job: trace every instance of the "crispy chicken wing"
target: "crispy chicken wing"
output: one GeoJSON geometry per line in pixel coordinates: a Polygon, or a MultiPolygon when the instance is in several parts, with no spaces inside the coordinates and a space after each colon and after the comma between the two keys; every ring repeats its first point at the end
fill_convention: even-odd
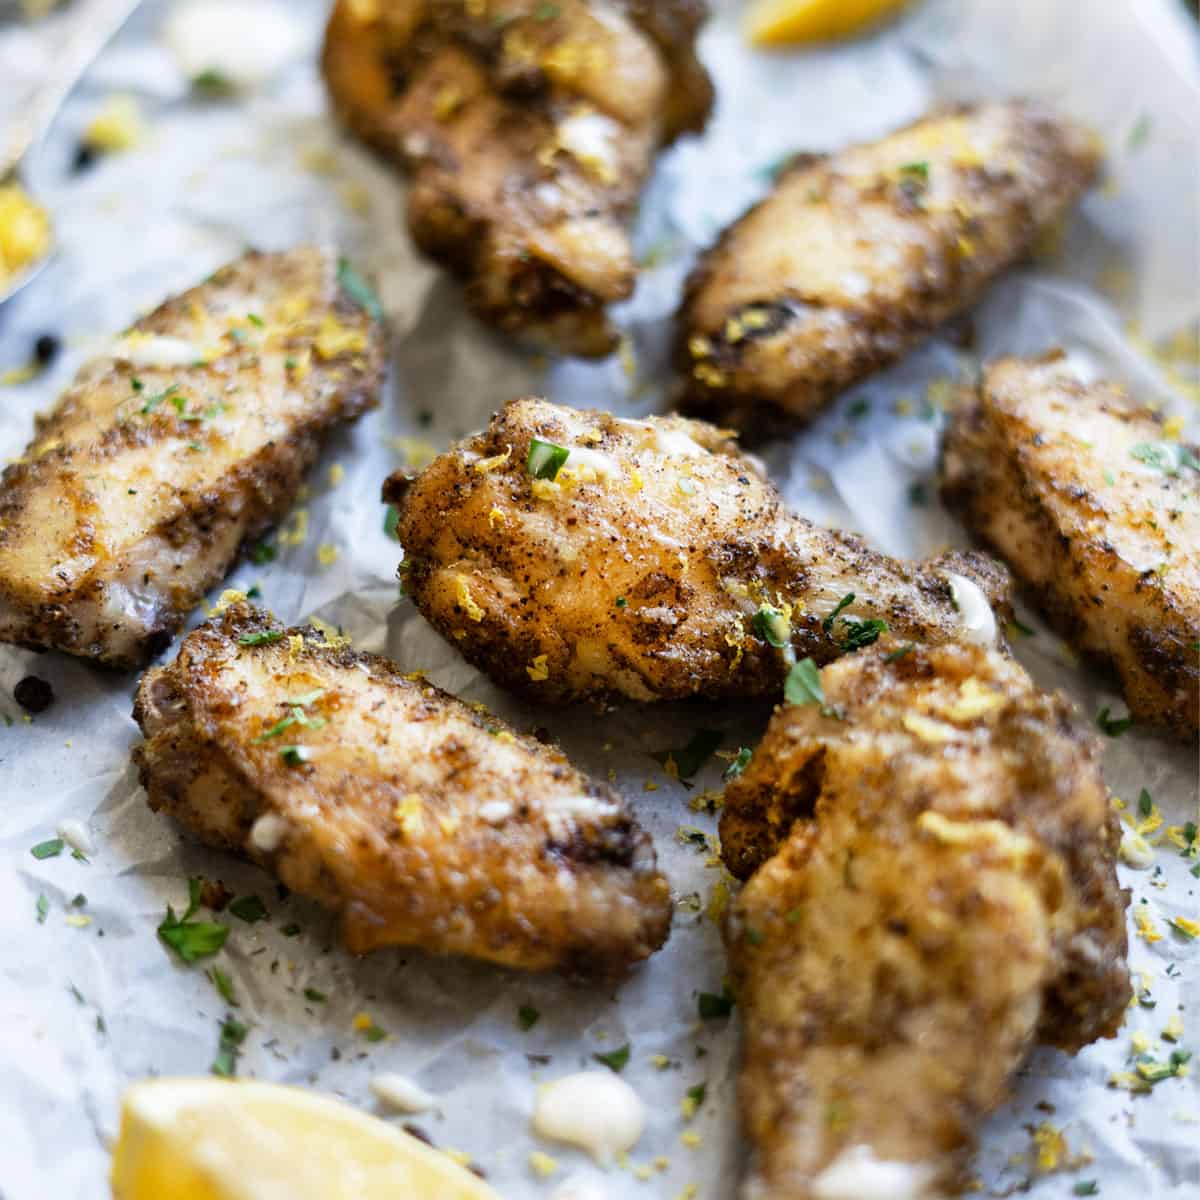
{"type": "Polygon", "coordinates": [[[286,513],[329,431],[376,405],[384,361],[380,328],[341,286],[337,259],[314,247],[279,254],[249,253],[195,288],[169,300],[126,332],[107,354],[86,364],[50,413],[39,418],[34,439],[22,459],[5,470],[0,486],[0,640],[66,651],[116,666],[131,666],[162,650],[204,593],[225,575],[243,547],[286,513]]]}
{"type": "Polygon", "coordinates": [[[850,148],[826,158],[804,158],[791,167],[766,199],[729,228],[699,264],[688,283],[678,322],[677,362],[686,377],[684,407],[756,434],[807,421],[840,392],[900,357],[942,322],[973,304],[996,275],[1021,258],[1092,182],[1100,166],[1095,141],[1087,132],[1031,103],[993,103],[927,118],[876,143],[850,148]]]}
{"type": "Polygon", "coordinates": [[[175,663],[147,672],[138,690],[134,714],[147,740],[133,752],[153,809],[168,812],[209,844],[242,853],[276,874],[289,887],[338,911],[348,948],[361,953],[385,945],[417,946],[435,953],[463,954],[516,968],[614,976],[651,953],[667,938],[671,909],[668,883],[658,871],[650,838],[634,822],[615,793],[582,777],[561,754],[377,657],[340,647],[312,628],[287,629],[241,602],[185,638],[175,663]]]}
{"type": "Polygon", "coordinates": [[[988,601],[1006,606],[1007,575],[982,555],[949,555],[925,564],[902,563],[873,551],[858,537],[821,528],[788,511],[754,459],[740,453],[725,432],[678,416],[632,421],[528,399],[510,403],[485,431],[437,458],[415,481],[399,473],[384,488],[399,510],[397,534],[405,549],[404,586],[426,618],[472,662],[506,687],[543,703],[620,696],[641,700],[778,694],[795,655],[826,661],[871,633],[864,620],[881,620],[906,637],[932,641],[961,636],[995,639],[996,622],[988,601]],[[833,614],[850,592],[854,601],[833,614]]]}
{"type": "Polygon", "coordinates": [[[577,355],[604,356],[617,342],[605,308],[633,291],[636,268],[626,227],[659,148],[683,132],[703,128],[712,100],[711,84],[693,49],[707,7],[699,0],[563,0],[553,5],[521,0],[338,0],[327,33],[322,67],[337,115],[357,136],[403,167],[413,177],[407,212],[419,248],[466,280],[468,303],[482,319],[524,340],[577,355]]]}
{"type": "Polygon", "coordinates": [[[982,541],[1008,561],[1037,604],[1058,629],[1079,651],[1117,671],[1130,709],[1139,721],[1161,726],[1184,740],[1196,738],[1200,715],[1200,449],[1168,439],[1161,415],[1133,406],[1119,387],[1105,382],[1086,387],[1076,379],[1060,355],[1037,360],[1002,360],[989,366],[975,402],[957,413],[950,426],[943,455],[943,496],[982,541]]]}
{"type": "Polygon", "coordinates": [[[1119,829],[1101,773],[1099,748],[1064,696],[1040,693],[1017,664],[991,650],[963,644],[908,648],[887,639],[822,671],[825,702],[780,708],[743,775],[728,787],[721,831],[724,854],[737,875],[755,872],[729,912],[725,932],[745,1034],[740,1091],[744,1124],[758,1155],[747,1196],[773,1200],[854,1200],[878,1196],[923,1200],[959,1190],[977,1122],[1003,1100],[1012,1076],[1039,1040],[1070,1051],[1117,1031],[1129,998],[1124,894],[1114,872],[1119,829]]]}

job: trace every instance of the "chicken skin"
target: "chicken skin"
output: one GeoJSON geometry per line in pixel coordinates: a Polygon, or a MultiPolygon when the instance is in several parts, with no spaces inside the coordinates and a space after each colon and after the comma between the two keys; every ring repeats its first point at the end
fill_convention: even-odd
{"type": "Polygon", "coordinates": [[[174,663],[149,671],[139,685],[134,715],[146,738],[133,754],[153,809],[168,813],[210,845],[244,854],[297,891],[339,912],[346,944],[356,954],[384,946],[417,946],[434,953],[465,955],[514,968],[613,977],[656,950],[667,938],[671,910],[669,886],[657,869],[652,844],[611,789],[588,781],[561,754],[375,656],[354,652],[312,628],[287,629],[240,601],[186,638],[174,663]]]}
{"type": "Polygon", "coordinates": [[[878,621],[907,638],[934,642],[956,637],[996,638],[993,604],[1007,612],[1007,574],[984,555],[953,554],[922,564],[904,563],[877,553],[855,536],[823,529],[788,511],[755,460],[741,453],[725,431],[676,416],[635,421],[524,399],[506,405],[487,429],[437,458],[416,478],[397,473],[385,487],[385,497],[398,507],[397,536],[404,547],[403,586],[424,616],[475,665],[510,690],[546,703],[624,697],[638,701],[778,695],[796,655],[824,662],[878,634],[878,621]]]}
{"type": "Polygon", "coordinates": [[[57,649],[122,668],[137,665],[163,649],[206,591],[223,578],[244,548],[287,512],[328,433],[376,405],[383,375],[383,337],[378,323],[361,306],[365,284],[324,250],[306,247],[279,254],[250,253],[138,321],[106,354],[86,364],[52,411],[40,418],[26,455],[5,470],[0,485],[0,641],[57,649]]]}
{"type": "Polygon", "coordinates": [[[807,422],[841,392],[897,359],[949,318],[969,308],[999,273],[1019,261],[1095,180],[1100,164],[1091,134],[1037,106],[1017,102],[988,104],[932,116],[872,144],[852,147],[828,157],[798,159],[766,199],[730,227],[694,270],[679,314],[676,357],[685,380],[684,410],[760,435],[807,422]]]}
{"type": "Polygon", "coordinates": [[[407,217],[416,245],[465,281],[467,303],[482,320],[532,345],[582,356],[605,356],[618,342],[605,308],[632,293],[637,272],[627,228],[658,150],[686,131],[703,129],[712,101],[711,82],[694,53],[695,36],[707,12],[701,0],[563,0],[553,5],[517,0],[338,0],[327,33],[322,67],[337,116],[355,135],[401,166],[412,178],[407,217]]]}
{"type": "Polygon", "coordinates": [[[1160,727],[1180,739],[1195,741],[1200,722],[1200,449],[1170,440],[1162,416],[1134,405],[1116,384],[1081,385],[1059,354],[1036,360],[1005,359],[989,366],[974,402],[954,415],[944,447],[942,495],[980,540],[1009,562],[1032,598],[1064,637],[1084,655],[1116,671],[1136,721],[1160,727]]]}
{"type": "Polygon", "coordinates": [[[759,1200],[857,1200],[866,1196],[930,1200],[961,1190],[977,1123],[1004,1100],[1013,1075],[1039,1041],[1070,1052],[1117,1031],[1130,996],[1124,915],[1128,897],[1116,883],[1118,823],[1101,775],[1099,746],[1064,696],[1039,692],[1019,665],[994,651],[964,644],[922,647],[885,639],[821,671],[823,701],[780,707],[745,771],[727,789],[721,832],[728,866],[749,881],[730,910],[724,931],[745,1031],[740,1087],[743,1121],[757,1156],[745,1194],[759,1200]]]}

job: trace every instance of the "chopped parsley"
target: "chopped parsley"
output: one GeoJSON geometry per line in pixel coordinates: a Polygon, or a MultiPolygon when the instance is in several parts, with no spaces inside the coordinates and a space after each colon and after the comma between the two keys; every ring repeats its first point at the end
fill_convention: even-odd
{"type": "Polygon", "coordinates": [[[1143,818],[1148,818],[1151,814],[1153,810],[1153,802],[1152,797],[1148,790],[1143,787],[1140,792],[1138,803],[1138,815],[1143,818]]]}
{"type": "Polygon", "coordinates": [[[904,658],[914,650],[915,646],[909,643],[888,654],[885,659],[886,664],[896,662],[904,658]]]}
{"type": "Polygon", "coordinates": [[[285,764],[293,767],[301,765],[310,760],[310,751],[304,747],[292,745],[284,747],[280,750],[280,756],[285,764]]]}
{"type": "Polygon", "coordinates": [[[284,936],[290,938],[298,936],[303,932],[302,926],[295,922],[291,922],[283,927],[280,932],[284,936]]]}
{"type": "Polygon", "coordinates": [[[929,177],[929,163],[926,161],[915,161],[900,166],[899,170],[902,175],[912,176],[927,181],[929,177]]]}
{"type": "Polygon", "coordinates": [[[528,473],[537,479],[553,481],[568,458],[570,453],[569,449],[537,438],[531,439],[526,465],[528,473]]]}
{"type": "Polygon", "coordinates": [[[854,602],[856,597],[855,593],[852,592],[847,594],[840,600],[835,608],[822,622],[822,628],[827,634],[832,632],[835,620],[854,602]]]}
{"type": "Polygon", "coordinates": [[[369,1043],[377,1043],[387,1037],[387,1032],[372,1021],[364,1030],[364,1036],[369,1043]]]}
{"type": "Polygon", "coordinates": [[[662,765],[668,774],[684,782],[690,780],[701,768],[720,746],[723,738],[722,732],[708,729],[699,729],[692,737],[685,747],[653,753],[652,757],[662,765]]]}
{"type": "Polygon", "coordinates": [[[274,643],[280,641],[284,635],[281,630],[267,630],[241,636],[238,640],[239,644],[245,646],[255,646],[274,643]]]}
{"type": "Polygon", "coordinates": [[[386,509],[383,526],[383,530],[386,536],[395,541],[400,541],[397,532],[400,516],[399,509],[394,505],[389,504],[386,509]]]}
{"type": "Polygon", "coordinates": [[[720,994],[701,992],[698,997],[698,1012],[700,1017],[706,1020],[726,1018],[731,1014],[735,1001],[732,991],[727,985],[720,994]]]}
{"type": "Polygon", "coordinates": [[[706,1096],[706,1083],[702,1082],[687,1089],[686,1096],[694,1107],[694,1110],[698,1110],[704,1103],[706,1096]]]}
{"type": "Polygon", "coordinates": [[[248,1033],[248,1026],[228,1016],[220,1027],[218,1050],[211,1067],[211,1074],[227,1078],[235,1076],[242,1045],[248,1033]]]}
{"type": "Polygon", "coordinates": [[[251,924],[267,918],[268,912],[261,898],[256,893],[237,898],[228,905],[229,912],[243,921],[251,924]]]}
{"type": "Polygon", "coordinates": [[[381,323],[386,319],[381,301],[373,289],[346,258],[340,258],[338,266],[338,282],[345,294],[376,321],[381,323]]]}
{"type": "Polygon", "coordinates": [[[325,1003],[328,998],[326,994],[312,987],[306,987],[303,992],[305,999],[314,1003],[325,1003]]]}
{"type": "Polygon", "coordinates": [[[53,838],[34,845],[29,851],[36,860],[43,860],[60,855],[64,848],[64,842],[62,838],[53,838]]]}
{"type": "Polygon", "coordinates": [[[264,565],[275,560],[277,553],[276,548],[270,543],[264,541],[255,546],[250,553],[250,559],[256,565],[264,565]]]}
{"type": "Polygon", "coordinates": [[[151,396],[146,399],[140,411],[144,415],[154,411],[166,400],[171,399],[179,390],[179,384],[172,384],[162,391],[151,396]]]}
{"type": "Polygon", "coordinates": [[[631,1045],[628,1043],[616,1050],[606,1054],[594,1054],[593,1059],[609,1068],[616,1073],[620,1073],[629,1061],[631,1052],[631,1045]]]}
{"type": "Polygon", "coordinates": [[[41,924],[45,923],[49,909],[49,902],[47,898],[44,894],[39,894],[35,907],[37,918],[37,922],[41,924]]]}
{"type": "Polygon", "coordinates": [[[755,635],[776,648],[784,648],[790,644],[790,621],[784,612],[765,603],[758,610],[752,619],[752,629],[755,635]]]}
{"type": "Polygon", "coordinates": [[[1097,1181],[1093,1180],[1075,1182],[1073,1189],[1073,1195],[1080,1197],[1096,1196],[1100,1194],[1099,1185],[1097,1181]]]}
{"type": "Polygon", "coordinates": [[[617,598],[615,602],[615,608],[622,610],[626,608],[628,604],[628,602],[626,598],[622,596],[617,598]]]}
{"type": "Polygon", "coordinates": [[[1128,451],[1133,458],[1169,476],[1177,475],[1184,466],[1200,472],[1200,461],[1184,446],[1178,443],[1166,442],[1149,442],[1136,444],[1128,451]]]}
{"type": "Polygon", "coordinates": [[[723,775],[724,781],[729,781],[741,775],[751,760],[754,751],[747,747],[742,747],[726,769],[723,775]]]}
{"type": "Polygon", "coordinates": [[[1096,719],[1098,727],[1107,736],[1111,738],[1118,738],[1134,725],[1134,718],[1130,715],[1120,718],[1111,717],[1109,707],[1105,706],[1099,713],[1096,719]]]}
{"type": "Polygon", "coordinates": [[[205,922],[191,920],[200,906],[201,881],[197,876],[189,879],[189,905],[181,917],[177,917],[172,906],[168,904],[165,918],[157,928],[158,937],[175,951],[181,959],[188,963],[216,954],[224,945],[229,931],[227,926],[216,922],[205,922]]]}
{"type": "Polygon", "coordinates": [[[207,974],[220,996],[232,1007],[239,1007],[235,994],[231,977],[218,967],[214,966],[207,974]]]}
{"type": "Polygon", "coordinates": [[[842,618],[846,631],[842,644],[843,649],[849,652],[867,647],[875,643],[888,628],[887,623],[881,619],[871,618],[862,620],[842,618]]]}
{"type": "Polygon", "coordinates": [[[213,99],[225,98],[231,96],[235,90],[233,83],[225,74],[213,67],[202,71],[192,78],[192,87],[196,93],[206,98],[213,99]]]}
{"type": "Polygon", "coordinates": [[[824,693],[819,669],[810,656],[794,664],[789,672],[785,685],[785,698],[788,704],[800,706],[814,703],[820,705],[821,716],[838,717],[837,711],[828,704],[824,693]]]}
{"type": "Polygon", "coordinates": [[[519,1027],[523,1032],[527,1032],[535,1026],[540,1019],[541,1015],[538,1009],[528,1005],[523,1005],[518,1008],[517,1017],[517,1022],[519,1027]]]}
{"type": "Polygon", "coordinates": [[[1166,1063],[1160,1062],[1148,1054],[1140,1054],[1135,1061],[1135,1068],[1138,1076],[1152,1087],[1168,1079],[1185,1074],[1182,1069],[1190,1060],[1192,1052],[1181,1050],[1174,1050],[1166,1063]]]}

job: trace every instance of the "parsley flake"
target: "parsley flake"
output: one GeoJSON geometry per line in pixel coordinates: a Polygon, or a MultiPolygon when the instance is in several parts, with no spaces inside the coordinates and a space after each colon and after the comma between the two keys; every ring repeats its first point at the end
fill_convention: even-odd
{"type": "Polygon", "coordinates": [[[1107,706],[1099,712],[1096,719],[1098,727],[1107,736],[1111,738],[1118,738],[1134,725],[1134,718],[1130,715],[1120,718],[1114,718],[1110,716],[1110,710],[1107,706]]]}
{"type": "Polygon", "coordinates": [[[62,838],[53,838],[34,845],[29,851],[36,860],[43,860],[60,855],[64,848],[64,842],[62,838]]]}
{"type": "Polygon", "coordinates": [[[608,1067],[615,1073],[620,1073],[629,1061],[631,1053],[631,1045],[628,1043],[616,1050],[606,1054],[594,1054],[592,1059],[608,1067]]]}
{"type": "Polygon", "coordinates": [[[397,532],[400,516],[399,509],[394,505],[389,504],[386,509],[383,527],[383,530],[386,536],[395,541],[400,541],[397,532]]]}
{"type": "Polygon", "coordinates": [[[347,296],[369,315],[375,321],[382,322],[386,319],[381,301],[373,289],[346,258],[340,258],[338,266],[338,283],[347,296]]]}
{"type": "Polygon", "coordinates": [[[215,965],[207,974],[220,996],[232,1007],[239,1007],[235,994],[231,977],[224,971],[215,965]]]}
{"type": "Polygon", "coordinates": [[[1153,802],[1152,797],[1148,790],[1143,787],[1140,792],[1138,803],[1138,812],[1140,817],[1147,818],[1151,815],[1153,808],[1153,802]]]}
{"type": "Polygon", "coordinates": [[[1081,1197],[1095,1196],[1100,1194],[1098,1181],[1093,1180],[1075,1182],[1073,1189],[1073,1195],[1081,1197]]]}
{"type": "Polygon", "coordinates": [[[39,894],[35,907],[38,924],[44,924],[48,914],[49,908],[49,902],[47,898],[44,894],[39,894]]]}
{"type": "Polygon", "coordinates": [[[751,626],[755,635],[775,648],[783,648],[789,645],[791,632],[789,619],[784,612],[765,603],[758,610],[752,619],[751,626]]]}
{"type": "Polygon", "coordinates": [[[754,751],[747,747],[742,747],[726,769],[723,775],[724,781],[729,781],[741,775],[751,760],[754,751]]]}
{"type": "Polygon", "coordinates": [[[819,670],[811,656],[794,664],[790,670],[785,685],[785,699],[789,704],[796,705],[819,704],[821,715],[827,717],[839,715],[828,703],[824,693],[819,670]]]}
{"type": "Polygon", "coordinates": [[[528,473],[537,479],[553,481],[568,458],[570,453],[569,449],[534,437],[530,443],[526,466],[528,473]]]}
{"type": "Polygon", "coordinates": [[[191,963],[201,958],[215,955],[224,945],[229,931],[227,926],[216,922],[204,922],[191,920],[200,906],[201,880],[197,877],[189,878],[189,905],[181,917],[177,917],[172,906],[168,904],[165,918],[157,928],[158,937],[176,952],[183,961],[191,963]]]}
{"type": "Polygon", "coordinates": [[[255,546],[250,553],[250,559],[256,565],[264,565],[275,560],[277,553],[276,548],[270,543],[264,541],[255,546]]]}
{"type": "Polygon", "coordinates": [[[243,921],[251,924],[267,918],[268,912],[261,898],[256,893],[237,898],[228,905],[229,912],[243,921]]]}
{"type": "Polygon", "coordinates": [[[255,646],[274,643],[280,641],[284,635],[281,630],[267,630],[241,636],[238,640],[239,644],[245,646],[255,646]]]}
{"type": "Polygon", "coordinates": [[[540,1019],[541,1015],[538,1009],[528,1005],[523,1005],[518,1008],[517,1017],[517,1022],[519,1027],[523,1032],[527,1032],[535,1026],[540,1019]]]}
{"type": "Polygon", "coordinates": [[[312,753],[305,747],[292,745],[284,747],[280,750],[280,756],[285,764],[293,767],[301,765],[308,761],[312,753]]]}
{"type": "Polygon", "coordinates": [[[315,1003],[325,1003],[328,998],[326,994],[312,987],[306,987],[303,992],[304,997],[309,1001],[315,1003]]]}
{"type": "Polygon", "coordinates": [[[730,1015],[735,1004],[735,1000],[732,992],[727,985],[720,994],[701,992],[698,997],[698,1013],[701,1018],[707,1020],[726,1018],[730,1015]]]}
{"type": "Polygon", "coordinates": [[[229,1078],[235,1076],[242,1045],[248,1033],[248,1026],[228,1016],[220,1027],[218,1051],[211,1067],[211,1073],[220,1077],[229,1078]]]}

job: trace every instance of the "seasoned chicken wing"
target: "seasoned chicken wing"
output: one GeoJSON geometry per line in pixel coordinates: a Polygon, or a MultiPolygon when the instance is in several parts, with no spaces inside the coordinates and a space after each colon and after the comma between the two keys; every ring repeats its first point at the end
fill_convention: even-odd
{"type": "Polygon", "coordinates": [[[633,291],[637,268],[626,229],[658,149],[682,133],[703,128],[713,98],[709,77],[694,54],[695,37],[707,10],[702,0],[562,0],[552,5],[530,0],[338,0],[327,33],[322,66],[336,113],[356,135],[411,174],[408,221],[418,247],[465,280],[469,305],[482,319],[531,343],[578,355],[604,356],[617,342],[605,308],[633,291]]]}
{"type": "Polygon", "coordinates": [[[385,497],[398,506],[397,535],[405,550],[403,585],[425,617],[473,663],[505,686],[534,700],[552,702],[623,696],[640,701],[704,697],[777,695],[797,654],[823,662],[878,635],[880,620],[905,637],[933,641],[963,636],[995,640],[997,625],[989,602],[1005,607],[1008,582],[1004,569],[981,555],[952,554],[925,564],[902,563],[873,551],[855,536],[823,529],[788,511],[754,459],[740,453],[724,431],[676,416],[636,421],[524,399],[504,407],[487,429],[440,456],[415,479],[399,473],[385,486],[385,497]]]}
{"type": "Polygon", "coordinates": [[[1178,738],[1195,740],[1200,720],[1200,449],[1169,439],[1162,416],[1137,406],[1114,384],[1082,385],[1059,354],[1038,360],[1005,359],[989,366],[975,401],[953,416],[944,448],[942,495],[981,540],[1005,559],[1056,628],[1085,655],[1115,670],[1136,720],[1166,728],[1178,738]]]}
{"type": "Polygon", "coordinates": [[[689,281],[678,321],[677,363],[685,376],[684,405],[687,410],[759,434],[810,420],[838,393],[900,357],[944,321],[972,305],[998,273],[1020,260],[1094,180],[1100,165],[1095,140],[1086,131],[1033,104],[992,103],[927,118],[876,143],[849,148],[830,157],[797,160],[765,200],[734,224],[702,259],[689,281]]]}
{"type": "Polygon", "coordinates": [[[1099,747],[1064,696],[1040,693],[1017,664],[991,650],[964,644],[917,648],[887,639],[822,671],[823,702],[781,707],[746,769],[727,789],[721,832],[726,861],[739,876],[754,873],[730,910],[724,931],[745,1032],[740,1088],[743,1123],[757,1154],[747,1195],[768,1200],[857,1200],[869,1196],[929,1200],[960,1190],[977,1123],[1004,1099],[1011,1079],[1037,1041],[1070,1051],[1118,1031],[1129,996],[1124,907],[1114,868],[1119,829],[1101,773],[1099,747]]]}
{"type": "Polygon", "coordinates": [[[117,666],[131,666],[161,651],[206,591],[225,575],[243,547],[288,511],[327,434],[377,404],[383,361],[381,328],[361,306],[362,280],[323,250],[304,247],[280,254],[249,253],[199,286],[169,300],[122,335],[106,354],[86,364],[52,411],[38,419],[35,436],[22,459],[5,469],[0,485],[0,640],[49,647],[117,666]]]}
{"type": "Polygon", "coordinates": [[[139,686],[134,714],[147,740],[133,751],[152,808],[172,815],[209,844],[239,852],[275,873],[288,887],[339,912],[346,944],[356,953],[394,944],[469,956],[521,969],[613,976],[655,951],[667,938],[671,909],[668,883],[658,871],[652,844],[611,789],[586,780],[561,754],[378,657],[351,651],[310,628],[288,629],[240,602],[186,638],[174,663],[148,672],[139,686]]]}

